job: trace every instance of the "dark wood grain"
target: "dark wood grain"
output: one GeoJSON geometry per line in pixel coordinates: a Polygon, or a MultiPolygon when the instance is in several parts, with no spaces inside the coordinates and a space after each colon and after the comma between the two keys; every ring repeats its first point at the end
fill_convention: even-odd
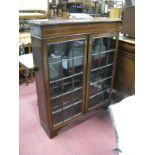
{"type": "Polygon", "coordinates": [[[88,111],[92,111],[105,106],[109,105],[110,97],[103,101],[99,101],[94,107],[88,109],[89,105],[89,97],[90,85],[89,87],[91,64],[92,38],[99,37],[117,36],[121,28],[121,24],[120,20],[115,20],[104,18],[97,18],[93,20],[43,20],[45,21],[39,20],[32,21],[30,22],[32,41],[32,49],[34,61],[34,65],[38,67],[38,71],[35,74],[36,85],[37,91],[39,111],[40,119],[41,124],[49,137],[52,138],[57,135],[57,132],[64,126],[84,116],[88,111]],[[82,38],[84,41],[84,50],[83,77],[81,82],[82,84],[82,97],[79,99],[82,100],[81,108],[81,112],[74,116],[56,125],[54,124],[53,119],[52,110],[55,106],[51,98],[52,90],[51,92],[49,81],[50,81],[49,77],[48,68],[48,45],[50,44],[66,42],[77,40],[81,40],[82,38]]]}
{"type": "Polygon", "coordinates": [[[39,111],[40,118],[44,125],[44,128],[51,128],[51,127],[49,123],[48,115],[46,114],[48,114],[47,99],[45,91],[44,82],[44,76],[43,59],[42,44],[41,40],[32,37],[32,47],[33,53],[34,65],[38,67],[38,71],[36,72],[35,73],[36,88],[37,92],[38,101],[39,111]]]}
{"type": "Polygon", "coordinates": [[[131,95],[135,93],[135,44],[129,43],[125,41],[119,41],[119,45],[117,59],[115,80],[114,85],[114,87],[116,90],[123,91],[129,95],[131,95]]]}

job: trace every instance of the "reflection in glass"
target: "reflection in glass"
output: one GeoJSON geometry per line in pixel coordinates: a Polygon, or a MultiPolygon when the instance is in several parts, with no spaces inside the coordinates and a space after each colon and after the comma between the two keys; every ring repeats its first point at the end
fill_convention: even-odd
{"type": "Polygon", "coordinates": [[[52,58],[48,59],[49,64],[48,62],[49,66],[49,76],[51,80],[56,80],[61,78],[61,68],[62,66],[61,65],[60,58],[52,58]]]}
{"type": "Polygon", "coordinates": [[[84,56],[84,52],[83,54],[84,48],[84,41],[80,40],[78,41],[74,41],[73,44],[74,42],[73,49],[74,53],[74,57],[80,57],[84,56]]]}
{"type": "Polygon", "coordinates": [[[91,69],[93,69],[97,67],[98,67],[99,63],[99,56],[101,55],[97,54],[94,54],[96,55],[92,55],[92,58],[91,69]]]}
{"type": "Polygon", "coordinates": [[[104,94],[104,98],[105,100],[109,98],[110,94],[110,89],[107,89],[104,94]]]}
{"type": "Polygon", "coordinates": [[[103,85],[104,81],[99,82],[97,83],[98,87],[98,89],[97,93],[103,92],[104,90],[103,85]]]}
{"type": "Polygon", "coordinates": [[[89,108],[96,106],[98,103],[96,101],[98,100],[98,96],[93,96],[89,98],[89,108]]]}
{"type": "Polygon", "coordinates": [[[96,96],[96,101],[98,104],[104,101],[105,100],[104,96],[104,92],[101,93],[96,96]]]}
{"type": "Polygon", "coordinates": [[[68,104],[64,106],[63,115],[64,121],[69,119],[73,117],[81,112],[81,107],[82,103],[80,102],[75,102],[72,104],[68,104]]]}
{"type": "Polygon", "coordinates": [[[91,73],[91,75],[90,79],[91,83],[97,82],[98,80],[98,70],[93,71],[91,73]]]}
{"type": "Polygon", "coordinates": [[[52,112],[52,114],[53,120],[52,118],[53,121],[54,126],[55,125],[59,123],[63,122],[63,114],[62,109],[59,109],[59,110],[52,112]]]}
{"type": "Polygon", "coordinates": [[[74,76],[74,89],[78,89],[76,88],[82,87],[82,80],[83,82],[82,77],[83,79],[83,74],[78,75],[74,76]]]}
{"type": "Polygon", "coordinates": [[[103,89],[107,89],[111,87],[111,85],[112,79],[110,78],[108,79],[106,79],[103,84],[103,89]]]}
{"type": "Polygon", "coordinates": [[[82,95],[83,89],[81,89],[83,88],[79,89],[73,92],[72,94],[73,96],[72,95],[73,99],[74,102],[78,102],[83,99],[82,98],[83,93],[82,95]]]}
{"type": "Polygon", "coordinates": [[[68,93],[63,95],[63,104],[66,104],[72,101],[72,92],[70,92],[68,93]]]}
{"type": "Polygon", "coordinates": [[[54,82],[50,84],[51,91],[52,93],[52,97],[55,97],[62,93],[62,85],[61,81],[57,81],[59,82],[54,82]]]}
{"type": "Polygon", "coordinates": [[[106,49],[103,39],[104,38],[97,38],[93,40],[92,50],[92,54],[97,53],[103,52],[107,50],[106,49]]]}
{"type": "Polygon", "coordinates": [[[73,116],[74,116],[81,112],[82,103],[80,102],[78,102],[74,104],[73,109],[73,116]]]}
{"type": "Polygon", "coordinates": [[[61,97],[63,96],[52,99],[52,108],[53,110],[60,109],[62,106],[63,99],[62,101],[63,97],[61,97]]]}
{"type": "Polygon", "coordinates": [[[89,108],[91,108],[101,103],[105,103],[103,102],[108,99],[110,94],[110,89],[103,91],[99,93],[94,96],[90,96],[89,99],[89,108]]]}
{"type": "Polygon", "coordinates": [[[89,96],[93,96],[97,94],[97,84],[93,84],[95,85],[91,85],[89,91],[89,96]]]}
{"type": "Polygon", "coordinates": [[[89,108],[95,106],[100,103],[101,103],[109,97],[110,91],[108,92],[107,90],[111,88],[111,84],[112,78],[113,68],[114,58],[116,47],[116,43],[113,39],[112,37],[104,37],[100,38],[95,38],[92,43],[92,48],[91,67],[90,76],[89,101],[89,105],[88,103],[89,108]]]}
{"type": "Polygon", "coordinates": [[[72,117],[73,115],[73,103],[67,103],[69,104],[65,104],[63,111],[63,119],[66,120],[72,117]]]}
{"type": "Polygon", "coordinates": [[[106,53],[101,53],[100,56],[99,66],[105,66],[106,65],[107,55],[106,53]]]}
{"type": "Polygon", "coordinates": [[[84,61],[83,57],[79,58],[74,59],[74,66],[73,64],[74,68],[74,74],[81,73],[83,72],[83,59],[84,61]]]}
{"type": "Polygon", "coordinates": [[[105,77],[109,77],[112,76],[113,69],[113,65],[108,66],[105,70],[105,77]]]}
{"type": "Polygon", "coordinates": [[[62,86],[63,91],[61,92],[65,93],[73,90],[72,83],[72,78],[66,78],[68,79],[64,79],[63,82],[63,88],[62,86]]]}
{"type": "Polygon", "coordinates": [[[104,69],[100,69],[98,70],[99,80],[100,80],[105,78],[105,72],[106,68],[102,68],[104,69]]]}
{"type": "Polygon", "coordinates": [[[62,64],[62,69],[63,67],[62,72],[62,77],[67,77],[73,74],[73,60],[63,59],[62,64]]]}
{"type": "Polygon", "coordinates": [[[108,64],[110,64],[114,62],[114,54],[116,53],[112,52],[109,52],[108,55],[108,64]]]}
{"type": "Polygon", "coordinates": [[[49,76],[51,80],[60,79],[63,77],[66,77],[71,75],[74,74],[74,69],[76,74],[77,73],[82,72],[83,67],[83,63],[84,59],[83,60],[84,54],[84,40],[76,40],[78,41],[73,41],[61,43],[57,43],[48,45],[48,58],[49,72],[49,76]]]}
{"type": "Polygon", "coordinates": [[[106,50],[109,50],[117,48],[116,47],[116,43],[114,39],[112,38],[114,37],[108,37],[106,38],[107,37],[103,38],[103,40],[106,50]]]}
{"type": "Polygon", "coordinates": [[[84,40],[78,40],[74,41],[70,41],[61,43],[49,44],[48,47],[48,69],[50,82],[51,96],[52,107],[53,121],[54,125],[56,125],[68,119],[70,119],[81,112],[81,108],[83,91],[83,75],[84,53],[84,40]]]}

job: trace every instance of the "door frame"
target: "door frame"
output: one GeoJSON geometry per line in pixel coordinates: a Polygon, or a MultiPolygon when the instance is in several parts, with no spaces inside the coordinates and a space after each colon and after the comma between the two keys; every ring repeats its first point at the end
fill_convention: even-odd
{"type": "Polygon", "coordinates": [[[44,93],[48,96],[46,96],[47,100],[47,108],[46,106],[47,111],[47,115],[50,126],[50,129],[55,130],[62,127],[67,124],[74,120],[75,119],[79,118],[83,113],[84,115],[85,101],[85,95],[86,89],[85,91],[86,85],[86,76],[87,58],[87,37],[89,36],[85,35],[73,35],[75,36],[70,35],[72,36],[67,36],[52,38],[44,39],[43,42],[43,61],[43,71],[44,85],[46,93],[44,93]],[[53,126],[52,113],[52,108],[51,93],[49,82],[50,82],[48,70],[48,45],[51,44],[67,42],[71,41],[75,41],[77,40],[84,40],[84,56],[83,73],[83,77],[82,84],[83,88],[82,103],[81,113],[77,115],[77,117],[75,116],[72,118],[66,121],[64,121],[55,126],[53,126]]]}
{"type": "MultiPolygon", "coordinates": [[[[90,79],[92,58],[92,45],[93,39],[105,37],[117,37],[115,38],[116,42],[116,49],[114,57],[113,69],[112,74],[112,78],[111,87],[112,89],[113,87],[114,79],[114,78],[116,63],[116,59],[118,48],[119,32],[114,32],[110,33],[97,33],[91,34],[89,35],[88,44],[88,54],[87,58],[88,56],[87,69],[87,79],[86,92],[86,96],[85,113],[89,112],[87,111],[92,111],[97,109],[104,106],[103,105],[102,103],[94,106],[94,107],[89,108],[89,101],[90,85],[90,79]]],[[[106,106],[107,105],[109,104],[109,98],[110,100],[112,93],[112,91],[113,90],[111,89],[109,97],[108,99],[104,101],[106,106]]]]}

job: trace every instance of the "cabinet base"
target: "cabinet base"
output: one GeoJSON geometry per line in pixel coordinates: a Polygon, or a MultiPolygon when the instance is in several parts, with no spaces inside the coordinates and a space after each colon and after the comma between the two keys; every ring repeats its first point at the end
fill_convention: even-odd
{"type": "MultiPolygon", "coordinates": [[[[77,118],[72,119],[67,122],[66,122],[63,124],[54,128],[55,129],[49,129],[46,125],[42,120],[40,121],[43,128],[50,139],[54,138],[56,135],[57,137],[57,135],[59,131],[60,130],[64,127],[71,123],[71,122],[75,122],[74,121],[79,119],[80,121],[80,119],[83,115],[81,115],[81,114],[76,117],[77,118]]],[[[89,111],[95,111],[101,109],[103,109],[107,111],[108,110],[108,106],[109,106],[111,102],[110,103],[110,99],[109,99],[105,101],[104,106],[103,103],[100,104],[95,107],[94,106],[91,110],[90,108],[89,111]]]]}
{"type": "Polygon", "coordinates": [[[53,138],[53,137],[57,136],[58,131],[59,129],[51,131],[50,131],[43,121],[41,119],[40,122],[44,130],[48,136],[49,138],[53,138]]]}
{"type": "Polygon", "coordinates": [[[49,136],[51,138],[55,138],[53,137],[57,136],[58,130],[54,130],[56,131],[52,131],[49,136]]]}

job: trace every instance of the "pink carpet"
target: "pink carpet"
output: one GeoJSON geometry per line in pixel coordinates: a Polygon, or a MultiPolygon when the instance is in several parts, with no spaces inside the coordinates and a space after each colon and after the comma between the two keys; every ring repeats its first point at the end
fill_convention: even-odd
{"type": "Polygon", "coordinates": [[[20,85],[19,90],[20,99],[19,100],[20,105],[19,118],[20,128],[19,137],[20,135],[19,143],[20,141],[19,148],[20,146],[19,154],[22,155],[114,155],[111,149],[115,148],[115,137],[110,118],[109,113],[103,110],[100,110],[89,114],[83,119],[77,122],[71,124],[60,130],[57,136],[53,139],[49,139],[43,130],[40,124],[37,103],[37,96],[36,92],[35,83],[27,85],[29,86],[24,85],[20,85]]]}

